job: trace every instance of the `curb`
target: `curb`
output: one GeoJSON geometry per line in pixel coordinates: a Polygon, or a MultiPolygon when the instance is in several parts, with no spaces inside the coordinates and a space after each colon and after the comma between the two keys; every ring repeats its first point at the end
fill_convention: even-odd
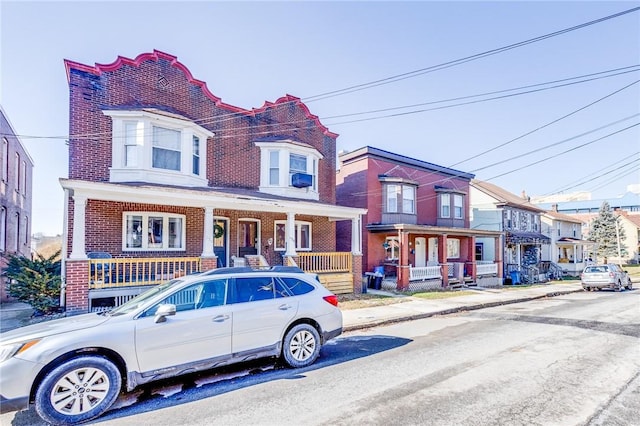
{"type": "Polygon", "coordinates": [[[554,297],[584,291],[581,287],[580,289],[561,291],[557,291],[536,296],[501,301],[491,302],[473,305],[463,306],[427,313],[409,315],[405,317],[375,321],[367,324],[359,324],[343,327],[343,332],[358,331],[380,326],[388,325],[428,318],[433,316],[448,315],[460,312],[477,310],[499,306],[512,304],[531,301],[550,297],[554,297]]]}

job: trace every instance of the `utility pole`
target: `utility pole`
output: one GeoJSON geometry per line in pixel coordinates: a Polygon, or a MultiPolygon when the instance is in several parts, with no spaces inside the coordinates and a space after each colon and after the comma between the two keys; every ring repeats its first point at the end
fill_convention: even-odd
{"type": "Polygon", "coordinates": [[[619,225],[618,218],[617,216],[615,221],[616,229],[617,248],[618,254],[618,263],[621,268],[622,268],[621,249],[620,240],[619,229],[619,225]]]}

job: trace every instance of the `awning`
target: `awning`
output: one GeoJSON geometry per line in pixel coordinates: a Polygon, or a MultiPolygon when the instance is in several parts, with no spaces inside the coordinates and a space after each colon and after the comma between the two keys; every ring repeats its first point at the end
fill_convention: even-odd
{"type": "Polygon", "coordinates": [[[540,233],[534,232],[516,232],[508,231],[506,237],[506,242],[513,244],[550,244],[550,238],[540,233]]]}
{"type": "Polygon", "coordinates": [[[593,241],[577,239],[575,238],[565,237],[563,237],[557,240],[558,245],[559,244],[583,245],[596,245],[597,243],[593,241]]]}

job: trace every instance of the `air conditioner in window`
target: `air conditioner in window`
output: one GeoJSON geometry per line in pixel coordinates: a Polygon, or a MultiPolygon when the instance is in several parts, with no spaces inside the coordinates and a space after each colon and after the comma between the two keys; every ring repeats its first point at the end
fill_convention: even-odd
{"type": "Polygon", "coordinates": [[[297,173],[296,173],[292,175],[292,186],[299,188],[309,187],[312,186],[312,182],[313,176],[309,174],[297,173]]]}

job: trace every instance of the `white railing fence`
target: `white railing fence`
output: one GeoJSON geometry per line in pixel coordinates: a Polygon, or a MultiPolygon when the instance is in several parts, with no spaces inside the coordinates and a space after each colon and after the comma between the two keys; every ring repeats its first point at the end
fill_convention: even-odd
{"type": "Polygon", "coordinates": [[[409,269],[410,273],[409,278],[410,281],[423,280],[438,279],[442,279],[441,266],[427,266],[423,267],[410,267],[409,269]]]}

